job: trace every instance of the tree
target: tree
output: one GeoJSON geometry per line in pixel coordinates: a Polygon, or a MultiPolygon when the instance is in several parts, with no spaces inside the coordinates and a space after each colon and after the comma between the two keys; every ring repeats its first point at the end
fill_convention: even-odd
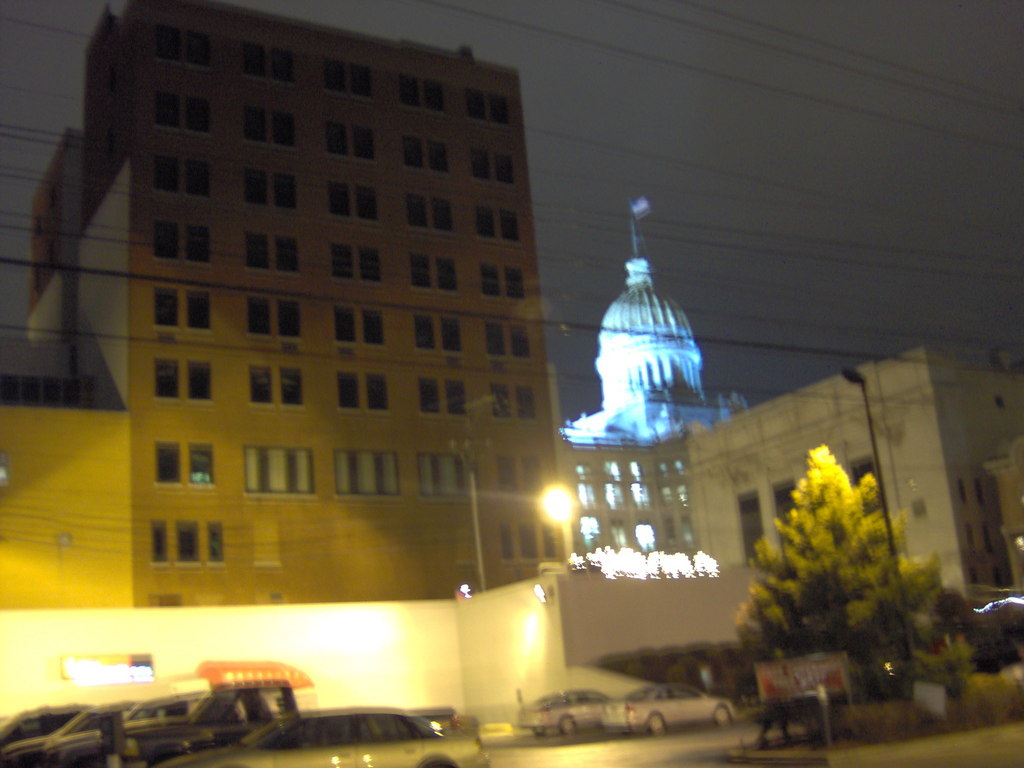
{"type": "MultiPolygon", "coordinates": [[[[740,619],[742,635],[766,658],[795,657],[817,652],[846,652],[861,692],[872,698],[893,696],[898,692],[889,678],[895,670],[906,669],[906,638],[910,615],[929,610],[940,590],[938,562],[916,563],[891,555],[885,521],[879,505],[877,483],[869,474],[855,487],[825,445],[809,452],[807,473],[793,493],[793,508],[776,522],[781,548],[774,547],[766,538],[757,542],[753,564],[757,573],[740,619]]],[[[902,519],[893,519],[893,534],[898,551],[903,539],[902,519]]]]}

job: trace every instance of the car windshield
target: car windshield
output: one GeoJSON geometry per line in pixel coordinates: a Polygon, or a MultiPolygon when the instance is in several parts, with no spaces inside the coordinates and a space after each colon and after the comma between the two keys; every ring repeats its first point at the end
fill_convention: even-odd
{"type": "Polygon", "coordinates": [[[551,694],[538,698],[533,702],[532,706],[540,708],[564,704],[566,700],[564,694],[551,694]]]}

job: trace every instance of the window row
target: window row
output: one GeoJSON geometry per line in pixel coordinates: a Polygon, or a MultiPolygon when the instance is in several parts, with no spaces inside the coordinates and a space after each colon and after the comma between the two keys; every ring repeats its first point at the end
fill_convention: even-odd
{"type": "MultiPolygon", "coordinates": [[[[245,446],[243,452],[245,492],[251,493],[313,494],[314,490],[312,449],[301,447],[264,446],[245,446]]],[[[334,450],[333,456],[334,492],[339,495],[400,495],[397,453],[389,451],[359,450],[334,450]]],[[[468,472],[460,455],[446,453],[420,453],[416,456],[419,494],[426,497],[458,497],[468,495],[468,472]]],[[[537,493],[542,485],[539,460],[532,456],[518,458],[507,455],[497,455],[495,468],[498,486],[504,490],[537,493]]],[[[193,486],[213,486],[213,448],[207,444],[187,444],[187,483],[193,486]]],[[[156,442],[156,481],[167,485],[182,484],[182,457],[180,444],[175,442],[156,442]]],[[[160,549],[166,554],[166,536],[160,549]]],[[[222,557],[222,547],[217,548],[222,557]]]]}
{"type": "Polygon", "coordinates": [[[477,206],[475,220],[476,234],[482,237],[493,238],[499,234],[502,239],[513,241],[519,241],[518,221],[516,212],[503,209],[497,211],[498,229],[495,225],[495,212],[493,208],[485,206],[477,206]]]}
{"type": "Polygon", "coordinates": [[[185,308],[184,315],[185,327],[200,330],[208,330],[210,326],[210,302],[209,293],[205,291],[195,290],[180,291],[172,288],[156,287],[154,291],[154,325],[162,327],[176,327],[180,326],[179,306],[182,302],[185,308]],[[180,302],[183,294],[184,301],[180,302]]]}
{"type": "Polygon", "coordinates": [[[161,259],[178,259],[182,253],[180,245],[182,230],[184,235],[184,258],[189,261],[206,263],[210,262],[211,256],[210,233],[209,227],[205,225],[191,224],[180,225],[176,222],[158,220],[154,222],[153,243],[154,257],[161,259]]]}
{"type": "MultiPolygon", "coordinates": [[[[255,269],[271,269],[271,259],[270,238],[265,233],[245,232],[245,262],[247,267],[255,269]]],[[[273,257],[273,265],[276,270],[286,272],[297,272],[299,267],[297,238],[289,236],[275,236],[273,240],[274,248],[273,257]]]]}
{"type": "MultiPolygon", "coordinates": [[[[172,559],[177,563],[200,563],[201,552],[205,550],[205,562],[219,564],[224,562],[224,532],[222,523],[213,521],[205,523],[205,541],[200,540],[200,524],[196,521],[179,520],[174,522],[173,531],[175,548],[172,559]]],[[[170,546],[168,521],[163,520],[153,520],[150,524],[151,562],[159,564],[168,563],[172,558],[170,546]]]]}
{"type": "MultiPolygon", "coordinates": [[[[160,24],[155,27],[155,56],[163,61],[183,61],[190,65],[210,67],[212,59],[211,39],[207,34],[160,24]]],[[[295,58],[292,51],[245,40],[242,44],[241,59],[241,72],[252,77],[266,77],[284,83],[295,83],[295,58]]],[[[335,59],[325,59],[323,63],[323,85],[327,91],[369,97],[373,95],[371,67],[335,59]]],[[[445,109],[445,86],[436,80],[399,73],[397,77],[398,99],[401,104],[441,112],[445,109]]],[[[469,117],[501,124],[509,123],[508,101],[504,95],[468,88],[465,91],[466,112],[469,117]]]]}
{"type": "Polygon", "coordinates": [[[182,97],[175,93],[162,92],[158,91],[155,95],[155,124],[159,126],[175,128],[183,127],[188,130],[198,132],[207,133],[211,132],[211,111],[209,101],[205,98],[188,96],[182,97]]]}
{"type": "Polygon", "coordinates": [[[182,190],[187,194],[206,197],[210,197],[210,167],[207,162],[193,159],[187,159],[183,161],[173,157],[157,155],[154,159],[153,174],[153,185],[156,190],[171,192],[178,192],[182,190]]]}
{"type": "Polygon", "coordinates": [[[154,362],[154,395],[159,398],[179,398],[183,391],[188,400],[208,401],[212,399],[212,380],[210,363],[206,361],[186,361],[183,366],[177,359],[157,358],[154,362]],[[182,385],[182,372],[184,372],[184,389],[182,385]]]}

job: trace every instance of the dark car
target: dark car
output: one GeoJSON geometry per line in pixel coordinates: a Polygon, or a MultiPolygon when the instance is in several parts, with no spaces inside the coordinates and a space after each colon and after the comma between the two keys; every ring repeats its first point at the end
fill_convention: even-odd
{"type": "MultiPolygon", "coordinates": [[[[50,734],[12,742],[5,746],[0,753],[1,768],[42,768],[47,764],[55,750],[75,756],[93,755],[102,756],[100,722],[105,715],[122,713],[132,706],[132,701],[84,709],[50,734]]],[[[84,761],[77,761],[68,764],[82,768],[92,764],[84,761]]],[[[98,766],[104,765],[106,761],[94,763],[98,766]]]]}
{"type": "Polygon", "coordinates": [[[46,736],[61,727],[86,708],[85,705],[75,704],[62,707],[42,707],[17,713],[5,719],[0,722],[0,749],[13,742],[31,738],[46,736]]]}

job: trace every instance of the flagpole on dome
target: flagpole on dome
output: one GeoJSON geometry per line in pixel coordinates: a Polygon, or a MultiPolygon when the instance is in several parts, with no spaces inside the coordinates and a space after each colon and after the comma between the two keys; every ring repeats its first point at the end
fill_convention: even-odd
{"type": "Polygon", "coordinates": [[[642,237],[639,233],[638,221],[650,213],[650,204],[646,197],[642,196],[630,201],[631,217],[631,230],[633,258],[646,258],[646,249],[643,243],[642,237]]]}

